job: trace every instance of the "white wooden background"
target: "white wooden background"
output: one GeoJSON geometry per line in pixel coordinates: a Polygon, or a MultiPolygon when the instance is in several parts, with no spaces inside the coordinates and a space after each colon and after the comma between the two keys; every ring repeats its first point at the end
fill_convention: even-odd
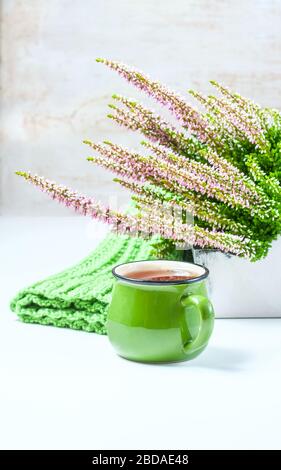
{"type": "Polygon", "coordinates": [[[1,41],[2,45],[1,92],[1,214],[6,215],[71,215],[68,210],[59,206],[13,175],[16,169],[27,169],[57,180],[107,201],[118,193],[120,204],[126,200],[127,194],[112,183],[110,174],[89,164],[84,158],[90,153],[81,141],[85,138],[100,140],[107,138],[130,146],[138,143],[139,137],[120,129],[106,118],[108,103],[113,92],[121,92],[131,96],[137,96],[136,92],[121,79],[94,60],[98,55],[116,59],[135,65],[183,93],[192,86],[205,92],[210,89],[208,79],[219,80],[265,105],[281,107],[281,0],[30,0],[1,0],[1,41]]]}

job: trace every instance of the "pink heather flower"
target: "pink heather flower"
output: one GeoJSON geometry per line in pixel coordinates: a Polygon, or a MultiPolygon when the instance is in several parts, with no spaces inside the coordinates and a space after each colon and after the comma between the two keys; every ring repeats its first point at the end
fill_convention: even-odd
{"type": "Polygon", "coordinates": [[[133,131],[139,131],[151,142],[144,142],[148,155],[142,155],[110,142],[101,144],[85,141],[97,154],[88,159],[118,175],[116,181],[132,192],[138,212],[131,214],[120,213],[70,189],[30,173],[17,172],[51,197],[81,213],[110,224],[116,232],[145,237],[155,234],[175,242],[187,243],[196,247],[217,249],[231,254],[258,259],[265,254],[270,243],[266,241],[272,227],[277,229],[280,213],[281,186],[277,176],[265,171],[266,165],[271,165],[271,159],[277,158],[278,148],[271,149],[272,141],[281,129],[281,113],[272,109],[264,109],[217,83],[211,82],[221,93],[223,97],[205,96],[195,92],[190,92],[206,109],[205,114],[194,109],[182,97],[138,71],[120,63],[103,59],[98,59],[135,86],[169,109],[183,127],[182,132],[170,124],[160,116],[138,103],[120,96],[114,95],[117,105],[110,105],[113,111],[110,117],[120,125],[133,131]],[[195,224],[183,223],[190,215],[194,217],[195,224]],[[238,160],[241,151],[241,166],[238,160]]]}
{"type": "Polygon", "coordinates": [[[181,123],[185,127],[193,134],[195,134],[200,141],[205,142],[207,139],[207,122],[202,117],[199,112],[192,108],[180,95],[175,93],[156,81],[152,80],[147,76],[135,69],[131,68],[126,65],[116,61],[112,61],[105,59],[97,59],[98,62],[102,62],[110,68],[118,73],[129,82],[142,91],[143,91],[153,98],[161,104],[168,107],[171,111],[181,123]]]}
{"type": "Polygon", "coordinates": [[[207,222],[217,229],[228,229],[234,234],[250,233],[248,227],[242,224],[220,214],[216,203],[202,199],[198,195],[191,192],[187,192],[184,197],[180,197],[178,194],[164,191],[161,187],[153,185],[148,185],[144,183],[136,183],[131,181],[115,178],[114,180],[130,191],[134,194],[133,199],[141,203],[144,202],[148,205],[153,205],[155,201],[167,204],[173,207],[179,207],[191,214],[206,222],[207,222]]]}
{"type": "Polygon", "coordinates": [[[158,148],[158,152],[157,157],[152,156],[144,157],[130,151],[120,146],[108,142],[106,146],[86,141],[84,141],[106,158],[94,157],[88,159],[106,168],[110,169],[120,176],[126,176],[138,180],[164,184],[166,188],[173,188],[177,191],[183,192],[187,190],[191,190],[227,203],[233,206],[241,206],[247,208],[254,202],[258,201],[256,195],[243,194],[243,186],[240,181],[236,182],[230,182],[230,184],[209,166],[188,160],[181,157],[166,153],[165,151],[158,148]]]}
{"type": "Polygon", "coordinates": [[[142,234],[159,234],[164,237],[175,241],[179,241],[203,247],[208,246],[242,256],[253,256],[254,252],[254,245],[250,249],[243,237],[216,231],[210,231],[197,226],[192,226],[176,221],[171,217],[163,218],[159,210],[160,205],[148,206],[141,216],[141,214],[134,215],[124,214],[114,211],[109,207],[105,207],[91,198],[81,195],[64,186],[58,185],[54,182],[39,176],[24,172],[17,172],[17,174],[23,177],[42,191],[61,203],[73,209],[83,215],[88,216],[109,224],[113,226],[113,230],[119,233],[123,233],[134,236],[142,234]]]}
{"type": "Polygon", "coordinates": [[[237,93],[233,93],[228,87],[224,86],[213,80],[209,82],[215,87],[225,96],[228,101],[230,105],[236,105],[241,112],[245,115],[246,114],[248,119],[252,121],[257,123],[258,127],[263,127],[264,121],[262,115],[262,108],[257,104],[250,100],[243,97],[237,93]]]}
{"type": "Polygon", "coordinates": [[[217,108],[223,117],[225,117],[229,123],[233,125],[239,131],[248,138],[249,142],[250,142],[259,146],[262,148],[265,144],[265,140],[262,129],[259,123],[249,119],[248,115],[232,103],[232,104],[225,100],[214,97],[210,97],[210,103],[213,103],[217,108]]]}
{"type": "Polygon", "coordinates": [[[235,101],[224,100],[213,96],[204,97],[201,93],[199,93],[189,89],[190,94],[192,95],[202,104],[216,116],[218,114],[220,125],[223,125],[226,130],[231,134],[235,133],[237,138],[245,137],[253,144],[255,144],[263,148],[265,144],[265,140],[261,126],[259,121],[252,116],[254,115],[249,115],[243,108],[239,107],[235,101]]]}
{"type": "Polygon", "coordinates": [[[130,130],[136,131],[139,130],[147,137],[154,142],[158,142],[162,145],[169,147],[173,144],[173,140],[171,136],[171,133],[175,132],[173,128],[169,128],[168,124],[158,116],[147,110],[138,108],[132,108],[130,112],[118,107],[110,105],[115,110],[115,114],[110,114],[107,116],[114,120],[120,125],[125,127],[130,130]]]}
{"type": "Polygon", "coordinates": [[[107,115],[120,125],[132,131],[140,131],[150,140],[168,148],[172,148],[179,153],[183,152],[187,153],[188,152],[194,154],[198,148],[198,143],[196,147],[194,140],[186,137],[182,132],[178,132],[175,127],[167,122],[158,115],[154,113],[140,104],[118,95],[113,95],[114,99],[122,103],[128,109],[126,110],[115,105],[110,104],[109,107],[113,109],[115,113],[107,115]]]}
{"type": "Polygon", "coordinates": [[[175,221],[172,216],[167,224],[167,211],[163,210],[163,205],[157,203],[152,206],[151,204],[143,204],[140,208],[143,214],[147,213],[150,221],[152,221],[154,226],[161,228],[162,232],[164,227],[164,234],[165,238],[187,243],[191,246],[195,246],[203,248],[212,246],[212,248],[225,252],[229,252],[241,256],[248,257],[252,256],[252,249],[254,252],[254,242],[249,249],[248,240],[238,235],[228,234],[222,231],[210,230],[199,227],[195,225],[184,224],[179,221],[175,221]],[[166,224],[169,226],[167,230],[166,224]]]}

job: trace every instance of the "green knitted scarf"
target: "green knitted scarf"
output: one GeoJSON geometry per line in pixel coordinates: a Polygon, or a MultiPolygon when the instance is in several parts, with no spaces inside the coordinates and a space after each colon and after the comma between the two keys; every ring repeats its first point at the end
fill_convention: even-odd
{"type": "Polygon", "coordinates": [[[106,335],[106,329],[105,325],[108,306],[111,299],[111,294],[113,283],[113,276],[111,272],[113,266],[122,263],[137,260],[153,258],[151,242],[140,239],[110,234],[105,239],[89,256],[74,266],[22,290],[11,302],[11,308],[21,320],[25,322],[73,328],[106,335]]]}

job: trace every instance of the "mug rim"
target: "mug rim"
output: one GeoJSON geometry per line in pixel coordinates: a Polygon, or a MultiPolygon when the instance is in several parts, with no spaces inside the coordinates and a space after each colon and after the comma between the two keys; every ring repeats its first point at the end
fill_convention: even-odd
{"type": "Polygon", "coordinates": [[[207,278],[209,274],[209,269],[202,265],[201,264],[182,261],[167,259],[157,259],[153,260],[145,259],[144,260],[130,261],[131,262],[121,263],[117,265],[112,268],[112,273],[115,278],[120,279],[129,283],[145,285],[159,285],[157,286],[164,285],[162,286],[169,285],[174,285],[191,284],[202,280],[207,278]],[[190,279],[174,281],[153,281],[138,279],[132,279],[123,275],[116,273],[116,269],[122,266],[138,263],[145,262],[150,262],[152,263],[156,261],[170,262],[172,261],[192,265],[197,266],[203,269],[204,273],[198,276],[194,277],[190,279]]]}

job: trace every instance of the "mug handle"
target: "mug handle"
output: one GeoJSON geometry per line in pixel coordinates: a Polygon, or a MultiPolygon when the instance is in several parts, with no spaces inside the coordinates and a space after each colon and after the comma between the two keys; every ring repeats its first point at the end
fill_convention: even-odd
{"type": "Polygon", "coordinates": [[[211,302],[207,298],[202,295],[194,294],[185,295],[181,298],[181,302],[184,307],[195,306],[199,315],[200,320],[200,324],[198,333],[195,339],[191,339],[183,344],[184,351],[187,353],[191,351],[194,352],[198,349],[205,345],[210,337],[213,329],[214,321],[214,310],[211,302]]]}

